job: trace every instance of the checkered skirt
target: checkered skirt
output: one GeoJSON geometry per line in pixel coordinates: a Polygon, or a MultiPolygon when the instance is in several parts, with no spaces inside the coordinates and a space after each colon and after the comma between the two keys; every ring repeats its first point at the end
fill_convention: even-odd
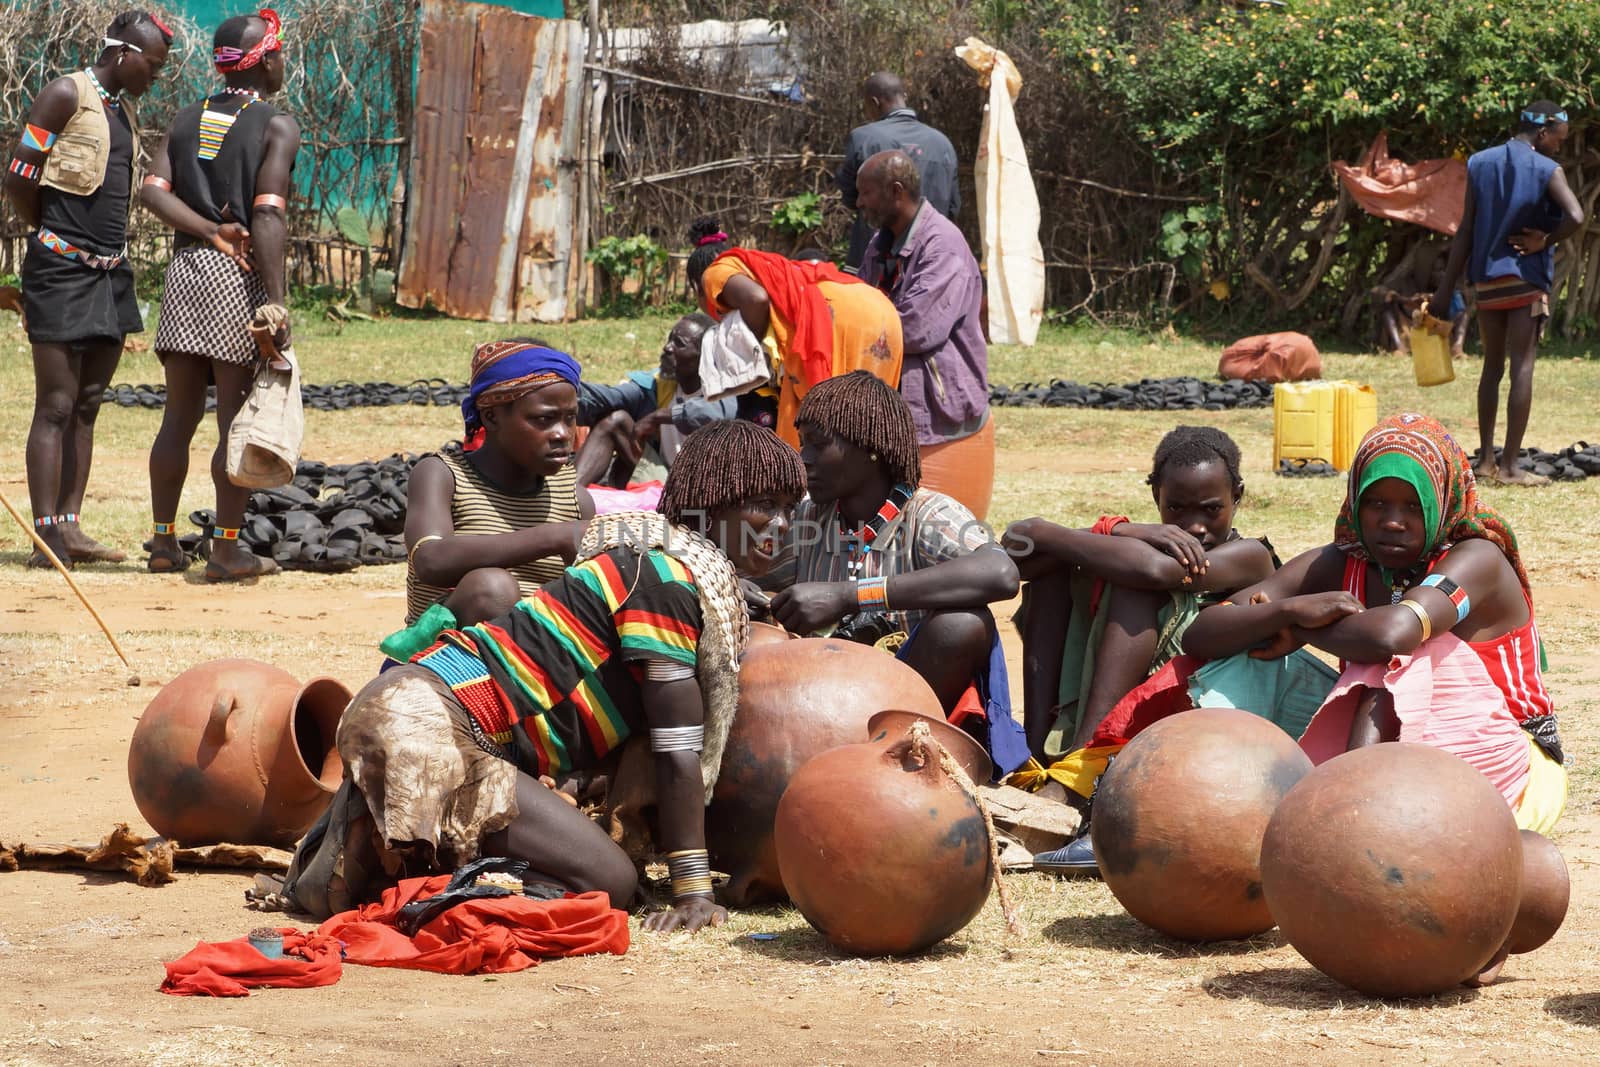
{"type": "Polygon", "coordinates": [[[226,255],[210,247],[193,245],[178,250],[167,268],[164,295],[154,347],[159,356],[176,353],[193,355],[246,367],[258,359],[258,349],[247,328],[258,307],[270,302],[258,273],[244,271],[226,255]]]}

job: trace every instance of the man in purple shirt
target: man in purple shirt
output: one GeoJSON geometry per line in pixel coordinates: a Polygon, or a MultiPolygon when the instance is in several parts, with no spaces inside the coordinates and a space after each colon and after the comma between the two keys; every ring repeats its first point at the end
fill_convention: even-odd
{"type": "Polygon", "coordinates": [[[986,514],[993,488],[994,440],[988,402],[987,347],[982,328],[983,277],[961,231],[922,197],[919,172],[909,156],[895,149],[870,156],[858,174],[858,204],[865,219],[876,228],[861,264],[860,278],[887,294],[901,316],[905,355],[900,388],[915,420],[923,467],[923,484],[956,498],[981,520],[986,514]]]}

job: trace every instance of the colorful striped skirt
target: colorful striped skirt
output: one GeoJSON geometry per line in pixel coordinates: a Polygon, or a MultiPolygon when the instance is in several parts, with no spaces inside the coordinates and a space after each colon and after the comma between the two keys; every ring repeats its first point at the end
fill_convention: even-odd
{"type": "Polygon", "coordinates": [[[1477,308],[1481,311],[1502,311],[1530,307],[1534,318],[1549,316],[1548,293],[1518,276],[1504,276],[1477,283],[1474,287],[1477,308]]]}

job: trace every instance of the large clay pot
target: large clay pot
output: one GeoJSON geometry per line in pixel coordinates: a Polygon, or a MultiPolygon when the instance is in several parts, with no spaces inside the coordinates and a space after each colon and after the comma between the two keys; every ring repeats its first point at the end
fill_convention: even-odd
{"type": "Polygon", "coordinates": [[[1312,965],[1340,983],[1373,996],[1413,996],[1439,993],[1477,976],[1508,940],[1521,896],[1523,857],[1519,833],[1507,802],[1483,774],[1453,755],[1431,746],[1397,742],[1373,745],[1342,754],[1316,768],[1286,795],[1268,826],[1262,848],[1262,883],[1267,903],[1286,938],[1312,965]]]}
{"type": "Polygon", "coordinates": [[[338,721],[352,694],[332,678],[316,678],[302,686],[291,674],[270,665],[248,659],[224,659],[203,663],[173,678],[148,705],[133,734],[128,761],[130,786],[141,814],[160,835],[187,845],[221,841],[291,847],[328,806],[342,776],[342,764],[334,743],[338,721]]]}
{"type": "Polygon", "coordinates": [[[786,643],[795,637],[780,626],[758,622],[751,622],[750,627],[750,632],[747,648],[761,645],[779,643],[786,643]]]}
{"type": "Polygon", "coordinates": [[[1248,938],[1275,925],[1261,893],[1260,853],[1266,827],[1283,796],[1313,768],[1293,738],[1273,723],[1246,711],[1202,707],[1160,720],[1133,738],[1111,764],[1096,790],[1090,830],[1103,879],[1133,917],[1169,936],[1191,942],[1248,938]]]}
{"type": "Polygon", "coordinates": [[[1508,949],[1513,955],[1530,952],[1547,943],[1560,928],[1566,915],[1570,899],[1570,883],[1568,871],[1561,853],[1549,839],[1532,830],[1520,830],[1523,849],[1523,873],[1522,894],[1517,913],[1509,938],[1508,949]]]}
{"type": "Polygon", "coordinates": [[[841,640],[806,638],[748,648],[741,663],[739,708],[726,747],[713,797],[704,817],[712,868],[731,876],[723,897],[735,907],[763,901],[782,901],[786,896],[772,834],[778,803],[793,774],[809,759],[827,749],[861,740],[872,715],[889,708],[902,709],[942,719],[942,708],[934,692],[913,669],[874,648],[841,640]]]}
{"type": "Polygon", "coordinates": [[[911,715],[887,717],[898,729],[887,729],[884,716],[875,717],[873,741],[834,748],[811,759],[794,775],[778,807],[774,835],[784,883],[796,907],[836,948],[864,955],[908,954],[922,951],[964,928],[984,905],[993,876],[991,836],[970,780],[963,783],[946,768],[934,736],[956,754],[967,735],[943,722],[911,715]]]}

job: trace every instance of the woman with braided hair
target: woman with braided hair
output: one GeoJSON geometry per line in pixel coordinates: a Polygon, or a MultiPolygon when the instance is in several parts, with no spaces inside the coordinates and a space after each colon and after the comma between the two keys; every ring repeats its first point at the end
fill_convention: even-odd
{"type": "Polygon", "coordinates": [[[1514,534],[1502,516],[1479,501],[1473,469],[1461,448],[1437,421],[1419,414],[1405,413],[1384,419],[1364,438],[1351,464],[1347,496],[1336,522],[1334,542],[1298,556],[1269,578],[1236,593],[1231,601],[1202,611],[1183,639],[1188,654],[1217,658],[1247,651],[1259,658],[1279,658],[1307,644],[1341,658],[1343,673],[1299,740],[1315,764],[1353,748],[1395,740],[1425,743],[1450,751],[1482,771],[1502,792],[1521,827],[1547,833],[1565,806],[1566,782],[1552,701],[1542,679],[1542,650],[1529,583],[1514,534]]]}
{"type": "Polygon", "coordinates": [[[921,486],[920,456],[912,414],[896,389],[862,370],[817,383],[800,403],[797,415],[809,497],[798,509],[783,562],[767,586],[782,590],[771,600],[772,615],[786,628],[801,635],[828,634],[898,648],[898,656],[926,678],[952,719],[963,723],[970,716],[1002,772],[1009,772],[1028,758],[1021,729],[1011,718],[1008,685],[990,605],[1017,595],[1017,569],[989,532],[962,504],[921,486]]]}
{"type": "Polygon", "coordinates": [[[756,338],[768,341],[776,353],[777,433],[798,449],[799,437],[795,419],[801,399],[820,381],[861,369],[898,388],[903,356],[901,320],[886,294],[826,262],[790,260],[776,254],[735,246],[713,217],[696,218],[690,228],[691,250],[686,270],[704,311],[718,321],[735,311],[756,338]]]}
{"type": "Polygon", "coordinates": [[[324,916],[377,896],[394,877],[454,868],[484,854],[526,861],[526,879],[577,892],[604,891],[614,907],[627,908],[637,887],[633,862],[601,829],[550,787],[571,772],[592,769],[633,734],[647,731],[655,764],[659,835],[672,874],[673,907],[646,920],[648,930],[696,930],[727,918],[713,900],[702,821],[736,706],[738,660],[748,639],[748,622],[736,570],[757,577],[770,568],[805,480],[799,458],[769,431],[741,420],[711,424],[687,438],[664,488],[658,512],[620,512],[592,520],[579,545],[576,564],[497,619],[440,633],[434,643],[365,686],[343,713],[336,740],[347,774],[328,814],[301,844],[283,892],[303,909],[324,916]]]}

